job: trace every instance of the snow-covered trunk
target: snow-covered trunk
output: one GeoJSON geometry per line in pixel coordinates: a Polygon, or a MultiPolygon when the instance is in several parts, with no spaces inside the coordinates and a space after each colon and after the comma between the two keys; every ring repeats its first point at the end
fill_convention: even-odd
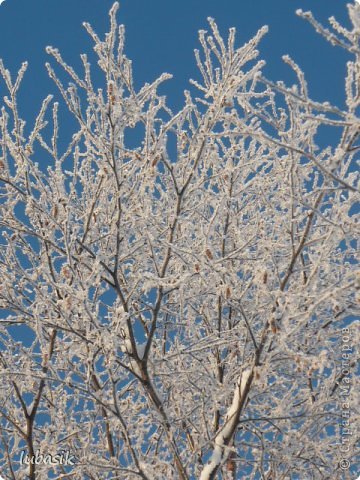
{"type": "Polygon", "coordinates": [[[232,403],[226,415],[224,423],[221,427],[216,435],[214,442],[214,448],[211,457],[203,469],[200,476],[200,480],[213,480],[215,477],[219,468],[228,458],[231,451],[229,447],[236,431],[240,415],[248,393],[253,377],[253,368],[248,368],[243,371],[236,383],[232,403]]]}

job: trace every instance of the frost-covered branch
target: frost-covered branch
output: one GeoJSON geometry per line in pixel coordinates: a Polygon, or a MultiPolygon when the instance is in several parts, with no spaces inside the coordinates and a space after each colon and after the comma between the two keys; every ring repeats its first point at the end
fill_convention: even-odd
{"type": "MultiPolygon", "coordinates": [[[[128,480],[290,478],[337,478],[342,452],[334,447],[344,427],[338,412],[340,402],[355,419],[359,403],[350,380],[356,363],[357,332],[355,319],[360,285],[357,273],[359,178],[359,29],[360,5],[348,5],[352,28],[348,30],[331,17],[333,32],[320,25],[310,14],[301,13],[325,38],[351,55],[344,83],[344,107],[310,98],[306,77],[293,58],[282,57],[295,74],[296,85],[265,79],[258,45],[268,30],[264,27],[242,47],[236,46],[235,28],[224,37],[211,17],[208,31],[199,31],[200,50],[195,52],[199,74],[184,93],[184,106],[173,114],[158,87],[172,77],[167,73],[138,89],[133,84],[133,65],[125,54],[125,28],[116,22],[117,2],[110,11],[110,31],[102,40],[87,23],[84,27],[94,41],[94,53],[81,55],[83,73],[77,72],[54,46],[46,49],[52,60],[46,66],[63,102],[46,97],[29,129],[19,113],[17,95],[28,64],[23,63],[15,79],[0,61],[0,72],[7,90],[0,113],[0,309],[0,470],[5,478],[122,478],[128,480]],[[19,464],[20,452],[56,454],[58,446],[76,457],[75,465],[19,464]],[[75,121],[73,136],[66,145],[61,127],[70,115],[75,121]]],[[[355,436],[348,437],[349,460],[355,452],[355,436]]]]}

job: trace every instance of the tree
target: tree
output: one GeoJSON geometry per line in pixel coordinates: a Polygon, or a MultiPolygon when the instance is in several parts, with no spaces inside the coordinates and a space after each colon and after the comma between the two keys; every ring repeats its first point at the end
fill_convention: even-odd
{"type": "Polygon", "coordinates": [[[168,74],[136,91],[132,81],[132,65],[124,53],[124,28],[116,24],[117,2],[110,11],[111,30],[102,41],[88,24],[84,24],[94,42],[105,89],[95,89],[87,55],[81,55],[85,73],[81,78],[53,47],[46,50],[72,79],[66,88],[49,63],[47,67],[78,127],[66,149],[59,146],[58,103],[46,97],[29,135],[17,109],[17,93],[27,65],[23,64],[14,81],[1,61],[0,69],[9,93],[0,112],[1,181],[0,305],[3,313],[0,325],[0,373],[2,385],[0,408],[0,474],[7,479],[201,479],[351,479],[351,470],[343,470],[342,459],[351,462],[355,451],[355,436],[344,432],[355,424],[358,404],[352,384],[356,358],[356,290],[360,287],[356,269],[358,177],[355,167],[359,149],[360,61],[360,5],[348,5],[353,30],[347,30],[331,18],[333,33],[324,28],[307,12],[297,11],[333,44],[344,48],[354,59],[347,64],[345,109],[310,100],[303,72],[291,58],[283,57],[298,77],[293,87],[264,78],[257,48],[267,29],[263,28],[244,46],[235,49],[235,29],[230,29],[227,41],[223,40],[213,19],[209,19],[211,33],[199,31],[202,53],[195,52],[202,81],[191,81],[200,98],[186,91],[184,107],[174,115],[157,89],[168,74]],[[325,147],[316,145],[324,129],[331,131],[333,143],[325,147]],[[76,461],[60,462],[61,451],[72,455],[76,461]],[[47,157],[46,168],[35,161],[47,157]]]}

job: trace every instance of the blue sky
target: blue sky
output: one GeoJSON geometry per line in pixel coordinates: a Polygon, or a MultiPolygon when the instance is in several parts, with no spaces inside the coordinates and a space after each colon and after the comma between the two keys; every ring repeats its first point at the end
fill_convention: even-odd
{"type": "MultiPolygon", "coordinates": [[[[152,81],[165,71],[173,74],[174,78],[163,88],[174,110],[181,108],[184,89],[189,88],[188,78],[197,76],[193,50],[198,47],[197,30],[207,28],[207,16],[214,17],[224,35],[230,27],[236,27],[238,47],[250,39],[262,25],[267,24],[271,29],[261,43],[261,57],[267,61],[265,75],[273,80],[283,79],[290,84],[294,79],[293,75],[281,59],[282,55],[289,54],[303,69],[309,84],[310,95],[314,100],[323,101],[327,100],[342,107],[344,99],[344,80],[347,55],[338,48],[332,47],[313,30],[311,26],[295,15],[295,9],[312,10],[316,18],[325,23],[331,14],[348,26],[346,0],[121,0],[118,21],[126,25],[127,39],[126,54],[133,60],[135,81],[138,89],[143,83],[152,81]]],[[[30,65],[20,94],[20,110],[24,118],[28,119],[38,111],[42,100],[48,93],[55,93],[59,99],[55,85],[48,79],[44,63],[49,60],[44,48],[49,45],[59,48],[68,63],[80,68],[79,54],[92,50],[92,42],[81,25],[83,21],[90,22],[98,34],[103,35],[108,29],[108,12],[114,0],[5,0],[0,7],[0,55],[6,66],[14,75],[23,61],[28,60],[30,65]]],[[[5,94],[4,85],[0,80],[0,100],[5,94]]]]}
{"type": "MultiPolygon", "coordinates": [[[[174,74],[174,78],[165,88],[171,108],[180,108],[183,98],[183,89],[189,88],[188,79],[197,76],[193,50],[198,47],[197,30],[207,27],[207,16],[215,17],[222,33],[226,33],[229,27],[235,26],[237,30],[237,41],[239,46],[245,42],[264,24],[269,24],[270,31],[261,44],[261,55],[268,63],[265,72],[272,80],[284,79],[290,82],[294,79],[288,68],[282,63],[281,56],[286,53],[290,54],[304,70],[309,83],[310,93],[314,99],[322,101],[327,100],[339,104],[343,104],[343,81],[347,56],[338,48],[334,48],[313,31],[312,27],[295,15],[296,8],[311,9],[316,17],[325,23],[331,14],[348,24],[345,0],[160,0],[121,0],[118,21],[125,24],[127,32],[127,54],[134,62],[134,73],[137,86],[154,79],[165,71],[174,74]]],[[[75,67],[79,65],[79,54],[91,50],[92,44],[82,26],[83,21],[89,21],[100,35],[108,30],[108,12],[113,0],[6,0],[0,7],[0,55],[11,72],[15,73],[23,60],[28,60],[30,64],[22,89],[21,102],[23,116],[36,112],[44,95],[56,92],[56,88],[47,77],[44,64],[48,59],[44,49],[46,45],[58,47],[67,61],[75,67]]],[[[4,85],[0,82],[0,98],[4,93],[4,85]]]]}

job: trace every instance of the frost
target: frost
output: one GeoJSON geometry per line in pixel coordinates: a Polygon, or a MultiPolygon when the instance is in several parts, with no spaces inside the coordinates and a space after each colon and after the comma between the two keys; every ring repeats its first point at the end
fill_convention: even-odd
{"type": "Polygon", "coordinates": [[[145,350],[147,343],[145,342],[141,344],[139,344],[136,346],[138,358],[143,359],[145,351],[145,350]]]}
{"type": "Polygon", "coordinates": [[[242,373],[237,381],[233,397],[232,403],[226,414],[224,423],[214,441],[215,447],[209,460],[203,469],[200,476],[200,480],[208,480],[213,477],[214,473],[224,459],[228,458],[229,450],[227,446],[229,443],[229,439],[231,439],[234,428],[234,424],[237,420],[237,415],[239,412],[244,392],[248,381],[252,373],[252,368],[246,368],[242,373]]]}
{"type": "MultiPolygon", "coordinates": [[[[208,480],[220,477],[279,478],[337,477],[341,452],[331,447],[338,442],[339,407],[348,402],[347,411],[355,412],[359,401],[352,385],[343,402],[348,377],[355,380],[355,347],[358,343],[357,301],[360,293],[357,259],[359,175],[356,170],[359,154],[359,3],[348,5],[352,31],[329,18],[331,30],[322,26],[309,12],[296,11],[331,43],[344,48],[352,58],[347,64],[342,107],[312,99],[304,72],[289,55],[283,56],[288,68],[293,69],[292,84],[265,78],[259,45],[268,28],[262,28],[243,46],[237,45],[234,28],[223,38],[214,20],[210,18],[208,31],[200,31],[195,57],[199,72],[179,111],[173,113],[160,89],[171,76],[166,73],[138,88],[133,81],[132,63],[125,54],[125,29],[116,22],[116,4],[110,12],[110,32],[101,39],[88,23],[83,24],[93,41],[95,60],[90,68],[86,55],[81,55],[82,69],[73,69],[52,46],[45,49],[52,57],[47,69],[59,92],[60,104],[47,95],[30,126],[22,119],[17,97],[27,63],[13,77],[0,60],[0,71],[6,90],[0,112],[0,279],[0,371],[1,375],[0,464],[6,478],[29,476],[28,465],[17,471],[19,452],[33,444],[51,452],[56,444],[84,459],[76,465],[76,476],[107,479],[116,475],[159,480],[197,478],[208,480]],[[66,126],[75,130],[63,136],[63,106],[75,120],[66,126]],[[51,65],[56,62],[63,72],[59,77],[51,65]]],[[[44,465],[36,465],[36,478],[62,475],[44,465]]],[[[349,458],[355,456],[355,434],[348,441],[349,458]]]]}

